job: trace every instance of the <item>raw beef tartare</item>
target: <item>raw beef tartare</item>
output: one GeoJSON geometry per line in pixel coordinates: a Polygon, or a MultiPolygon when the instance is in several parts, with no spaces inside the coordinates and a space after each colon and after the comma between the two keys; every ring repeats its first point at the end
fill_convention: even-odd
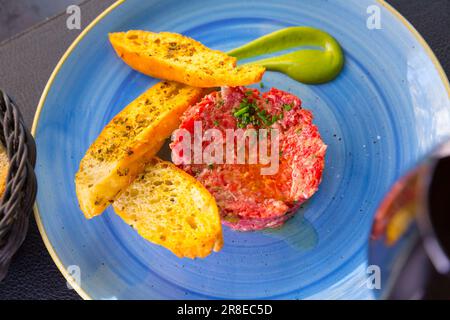
{"type": "MultiPolygon", "coordinates": [[[[220,91],[212,92],[201,101],[187,110],[184,114],[179,128],[191,133],[194,141],[194,126],[200,124],[203,132],[214,127],[225,135],[231,129],[243,131],[265,129],[271,134],[276,130],[279,138],[278,151],[278,169],[274,174],[262,175],[261,170],[267,164],[242,164],[222,162],[196,164],[177,148],[179,144],[184,142],[183,137],[175,132],[171,146],[173,152],[172,156],[175,163],[202,183],[216,199],[224,224],[236,230],[245,231],[278,227],[294,214],[296,208],[316,192],[321,180],[326,150],[326,146],[322,140],[316,126],[312,123],[313,117],[311,112],[301,107],[301,100],[292,94],[274,88],[262,94],[256,89],[241,87],[224,87],[220,91]]],[[[216,140],[202,138],[201,144],[204,149],[216,140]]],[[[269,137],[268,151],[273,143],[273,137],[269,137]]],[[[247,140],[246,147],[251,151],[247,140]]],[[[246,152],[246,159],[250,156],[246,152]]]]}

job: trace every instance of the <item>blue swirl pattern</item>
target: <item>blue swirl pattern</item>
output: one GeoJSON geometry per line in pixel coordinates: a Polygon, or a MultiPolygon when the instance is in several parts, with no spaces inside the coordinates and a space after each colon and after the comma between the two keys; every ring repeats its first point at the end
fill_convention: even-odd
{"type": "Polygon", "coordinates": [[[428,54],[411,32],[390,12],[380,5],[382,30],[370,30],[366,27],[367,7],[377,3],[370,0],[310,0],[218,1],[190,0],[147,1],[129,0],[119,6],[97,24],[74,49],[59,71],[46,98],[38,122],[36,137],[38,151],[37,174],[39,185],[37,203],[40,220],[50,243],[63,266],[78,265],[81,270],[81,291],[94,299],[180,299],[249,298],[253,299],[356,298],[370,299],[374,293],[366,287],[367,243],[373,215],[380,201],[394,181],[450,133],[450,113],[448,92],[428,54]],[[132,29],[179,32],[195,38],[213,48],[226,51],[272,31],[292,25],[313,26],[327,31],[341,43],[346,55],[346,63],[342,74],[334,81],[325,85],[310,86],[298,83],[281,74],[269,72],[264,76],[265,91],[272,86],[294,93],[302,99],[304,107],[313,111],[318,126],[328,149],[323,180],[319,192],[301,208],[299,213],[280,230],[246,233],[224,230],[225,245],[222,251],[202,260],[179,259],[166,250],[145,241],[109,209],[101,216],[87,221],[79,210],[73,181],[80,160],[89,146],[112,117],[157,80],[134,72],[118,59],[107,40],[107,33],[132,29]]]}

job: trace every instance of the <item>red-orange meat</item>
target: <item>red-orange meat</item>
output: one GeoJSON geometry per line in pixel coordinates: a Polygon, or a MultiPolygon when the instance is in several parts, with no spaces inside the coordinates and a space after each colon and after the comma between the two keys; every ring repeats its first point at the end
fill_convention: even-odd
{"type": "MultiPolygon", "coordinates": [[[[223,223],[231,228],[242,231],[255,230],[280,226],[295,213],[296,208],[316,192],[321,181],[326,147],[321,138],[317,128],[312,122],[313,117],[311,112],[301,108],[301,100],[292,94],[274,88],[261,95],[258,90],[241,87],[225,87],[218,91],[207,95],[202,101],[188,109],[183,116],[180,129],[185,129],[194,135],[194,121],[200,121],[203,132],[210,128],[219,129],[225,138],[225,129],[238,129],[241,125],[235,112],[250,102],[259,111],[265,110],[265,119],[277,119],[274,123],[250,123],[244,126],[242,130],[257,129],[279,129],[279,169],[274,175],[261,175],[261,164],[191,164],[182,153],[172,155],[181,168],[195,177],[213,194],[220,209],[223,223]]],[[[174,151],[179,143],[183,143],[182,138],[175,133],[171,147],[174,151]]],[[[211,142],[205,138],[202,143],[203,148],[207,147],[211,142]]]]}

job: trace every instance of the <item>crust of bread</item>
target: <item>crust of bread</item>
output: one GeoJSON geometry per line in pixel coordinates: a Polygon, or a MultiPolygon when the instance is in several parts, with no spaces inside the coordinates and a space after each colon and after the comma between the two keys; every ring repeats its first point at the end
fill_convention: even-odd
{"type": "Polygon", "coordinates": [[[5,191],[6,187],[7,179],[9,168],[9,161],[6,148],[0,143],[0,197],[2,197],[5,191]]]}
{"type": "Polygon", "coordinates": [[[215,200],[205,187],[194,178],[171,163],[154,157],[146,166],[144,170],[113,204],[114,211],[128,224],[135,228],[140,235],[149,241],[167,248],[179,257],[197,258],[204,258],[213,251],[219,251],[223,245],[223,238],[220,218],[215,200]]]}
{"type": "Polygon", "coordinates": [[[257,65],[236,67],[236,58],[229,56],[222,52],[210,49],[199,42],[190,38],[176,33],[162,32],[158,33],[136,30],[131,30],[127,32],[120,32],[108,34],[110,41],[118,56],[133,69],[150,76],[157,78],[180,82],[191,86],[198,87],[243,86],[253,84],[261,81],[265,68],[257,65]]]}
{"type": "Polygon", "coordinates": [[[102,213],[126,187],[132,183],[136,176],[144,170],[146,163],[152,159],[173,131],[179,124],[181,114],[191,105],[196,103],[205,93],[203,89],[191,87],[178,83],[165,81],[158,83],[149,89],[117,114],[103,130],[99,136],[89,148],[80,163],[79,169],[75,177],[76,192],[81,209],[87,218],[91,218],[102,213]]]}

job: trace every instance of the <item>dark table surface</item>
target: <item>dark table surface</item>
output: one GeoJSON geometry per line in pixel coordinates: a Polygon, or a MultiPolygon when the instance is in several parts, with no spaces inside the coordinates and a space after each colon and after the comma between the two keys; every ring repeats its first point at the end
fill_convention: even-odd
{"type": "MultiPolygon", "coordinates": [[[[0,43],[0,86],[13,97],[21,110],[27,124],[30,128],[39,99],[46,83],[53,69],[67,48],[80,32],[79,30],[68,30],[66,26],[66,14],[62,13],[10,39],[0,43]]],[[[8,276],[0,285],[0,299],[80,299],[76,292],[67,288],[65,280],[51,259],[43,243],[33,217],[26,240],[12,262],[8,276]]],[[[450,75],[450,0],[388,0],[399,12],[405,16],[422,35],[433,50],[440,61],[446,73],[450,75]]],[[[81,4],[82,28],[86,27],[97,15],[115,1],[113,0],[87,0],[81,4]]]]}
{"type": "Polygon", "coordinates": [[[83,0],[4,0],[0,0],[0,42],[26,30],[36,24],[65,10],[70,5],[79,5],[83,0]]]}

